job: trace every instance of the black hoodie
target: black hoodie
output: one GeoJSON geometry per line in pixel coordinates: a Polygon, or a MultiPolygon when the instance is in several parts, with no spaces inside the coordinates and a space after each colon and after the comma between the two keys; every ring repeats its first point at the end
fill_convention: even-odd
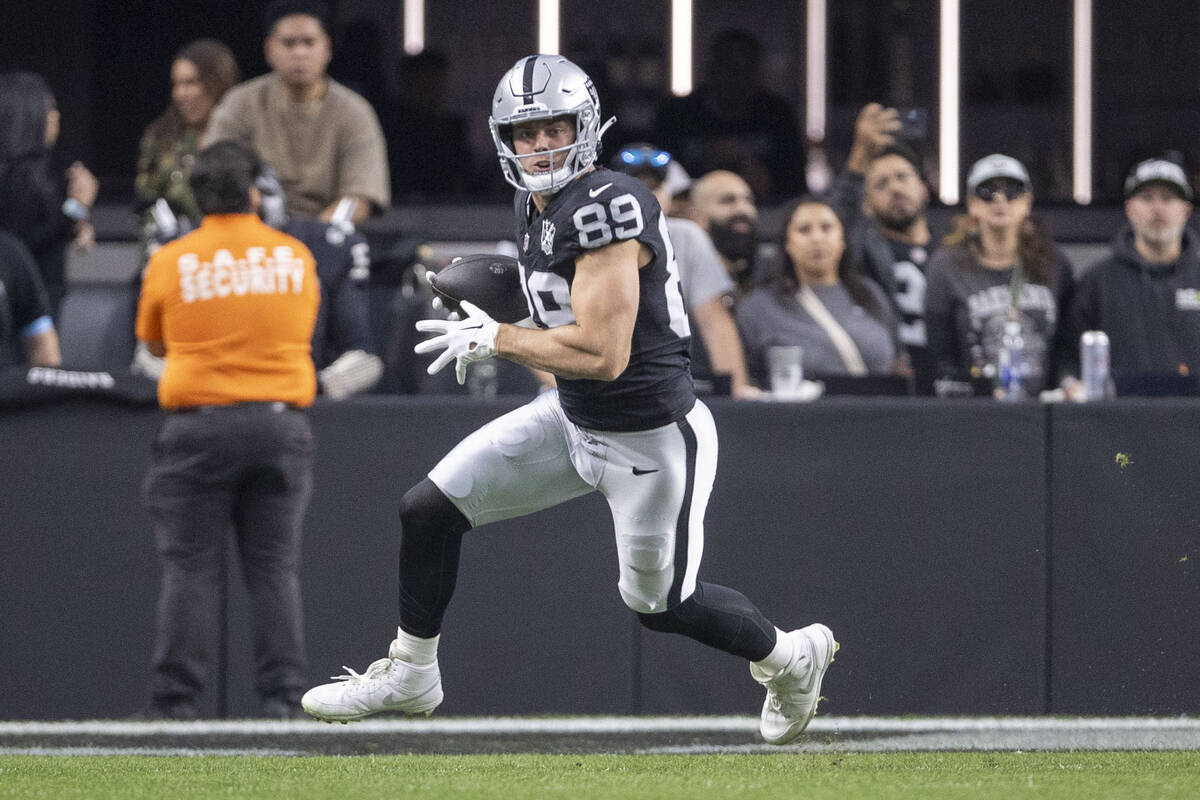
{"type": "MultiPolygon", "coordinates": [[[[1097,263],[1082,276],[1068,314],[1068,325],[1075,342],[1085,330],[1104,330],[1109,336],[1111,370],[1115,377],[1149,374],[1200,374],[1200,243],[1193,232],[1185,230],[1180,258],[1172,264],[1149,264],[1135,250],[1133,229],[1128,224],[1113,238],[1111,255],[1097,263]]],[[[1073,373],[1078,375],[1077,351],[1073,373]]]]}

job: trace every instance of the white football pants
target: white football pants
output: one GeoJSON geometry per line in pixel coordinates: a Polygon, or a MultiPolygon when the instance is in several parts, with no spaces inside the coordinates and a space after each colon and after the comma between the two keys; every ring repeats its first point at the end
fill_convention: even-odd
{"type": "Polygon", "coordinates": [[[428,474],[473,526],[529,514],[598,489],[605,496],[613,517],[620,568],[619,591],[625,603],[637,613],[659,613],[689,597],[694,591],[703,551],[703,518],[715,475],[717,456],[716,430],[710,411],[699,399],[683,420],[656,429],[634,432],[601,432],[580,428],[566,418],[555,391],[551,391],[479,428],[451,450],[428,474]]]}

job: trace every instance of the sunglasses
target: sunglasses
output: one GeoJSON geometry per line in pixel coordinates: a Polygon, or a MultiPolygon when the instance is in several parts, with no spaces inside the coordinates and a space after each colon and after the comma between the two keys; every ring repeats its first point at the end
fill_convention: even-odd
{"type": "Polygon", "coordinates": [[[624,149],[620,151],[619,158],[622,164],[633,167],[640,166],[648,166],[661,169],[666,167],[671,160],[671,154],[665,151],[646,148],[638,148],[634,149],[624,149]]]}
{"type": "Polygon", "coordinates": [[[990,182],[979,185],[975,190],[975,195],[985,202],[991,202],[999,195],[1003,195],[1007,201],[1012,201],[1027,193],[1026,187],[1021,183],[1013,181],[1001,181],[994,183],[990,182]]]}

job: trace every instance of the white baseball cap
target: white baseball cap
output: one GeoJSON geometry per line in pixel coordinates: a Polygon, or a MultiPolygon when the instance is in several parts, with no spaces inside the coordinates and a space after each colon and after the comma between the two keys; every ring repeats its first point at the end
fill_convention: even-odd
{"type": "Polygon", "coordinates": [[[1193,192],[1183,168],[1174,162],[1162,159],[1147,159],[1137,164],[1126,179],[1124,190],[1126,198],[1131,197],[1147,184],[1159,184],[1171,189],[1182,199],[1190,202],[1193,198],[1193,192]]]}
{"type": "Polygon", "coordinates": [[[1027,170],[1017,159],[1001,154],[991,154],[974,163],[969,172],[967,180],[967,192],[973,194],[979,185],[989,180],[997,178],[1007,178],[1018,182],[1024,185],[1026,191],[1032,191],[1032,184],[1027,170]]]}
{"type": "Polygon", "coordinates": [[[665,182],[668,194],[672,197],[689,190],[692,184],[692,180],[686,171],[676,160],[672,159],[667,166],[666,173],[665,182]]]}

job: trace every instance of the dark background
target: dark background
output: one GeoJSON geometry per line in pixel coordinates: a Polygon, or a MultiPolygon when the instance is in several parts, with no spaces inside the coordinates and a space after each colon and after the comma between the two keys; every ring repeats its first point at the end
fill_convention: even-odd
{"type": "MultiPolygon", "coordinates": [[[[62,0],[52,3],[6,3],[0,14],[0,68],[32,69],[48,76],[63,110],[62,160],[83,159],[102,180],[102,202],[125,203],[130,198],[138,137],[145,125],[166,107],[170,57],[182,45],[201,36],[219,37],[233,49],[246,78],[265,72],[259,14],[264,3],[216,0],[200,3],[109,0],[62,0]]],[[[1013,154],[1031,166],[1040,200],[1070,202],[1071,4],[1029,0],[962,0],[962,165],[996,149],[1013,154]]],[[[1177,149],[1194,173],[1200,150],[1200,60],[1195,57],[1200,5],[1190,0],[1095,0],[1095,202],[1116,203],[1124,174],[1136,159],[1177,149]]],[[[929,108],[931,135],[923,154],[936,163],[937,0],[839,0],[829,3],[829,144],[836,168],[842,163],[858,109],[868,101],[929,108]]],[[[657,101],[668,92],[668,0],[562,0],[562,52],[588,69],[600,88],[602,105],[622,120],[607,141],[610,148],[645,135],[657,101]]],[[[489,202],[505,195],[486,130],[487,102],[499,74],[536,45],[534,1],[477,4],[428,3],[426,45],[449,55],[448,104],[467,118],[477,185],[444,198],[458,202],[489,202]]],[[[743,27],[757,34],[766,48],[766,72],[771,87],[792,101],[802,125],[804,79],[804,3],[791,0],[755,0],[734,4],[713,0],[695,0],[695,81],[709,68],[708,41],[724,27],[743,27]]],[[[354,84],[364,75],[382,77],[383,98],[395,93],[394,65],[402,47],[401,2],[333,0],[334,74],[354,84]],[[362,47],[364,21],[378,43],[362,47]]]]}

